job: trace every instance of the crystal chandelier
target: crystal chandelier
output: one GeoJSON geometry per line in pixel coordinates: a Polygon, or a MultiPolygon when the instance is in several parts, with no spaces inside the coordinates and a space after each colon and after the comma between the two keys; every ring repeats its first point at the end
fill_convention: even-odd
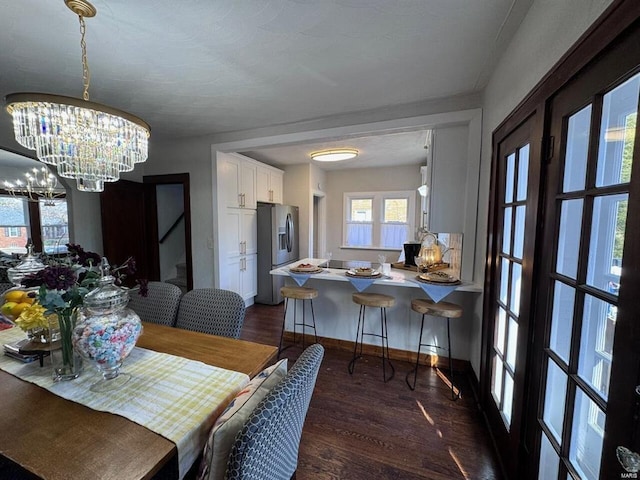
{"type": "Polygon", "coordinates": [[[35,150],[37,158],[42,162],[56,167],[59,175],[63,177],[76,179],[78,191],[101,192],[104,188],[104,182],[114,182],[118,180],[121,172],[132,171],[136,163],[144,162],[148,155],[148,140],[150,129],[147,123],[135,116],[117,109],[89,101],[90,74],[87,60],[84,17],[93,17],[96,13],[95,7],[84,0],[65,0],[66,6],[78,15],[80,24],[83,77],[83,99],[40,93],[16,93],[5,96],[6,110],[13,116],[14,131],[17,142],[28,149],[35,150]]]}
{"type": "Polygon", "coordinates": [[[30,201],[37,202],[43,198],[45,206],[55,206],[54,200],[66,194],[63,190],[58,189],[58,182],[56,176],[51,173],[45,165],[40,168],[34,168],[25,174],[25,180],[4,181],[4,187],[12,196],[24,196],[30,201]]]}

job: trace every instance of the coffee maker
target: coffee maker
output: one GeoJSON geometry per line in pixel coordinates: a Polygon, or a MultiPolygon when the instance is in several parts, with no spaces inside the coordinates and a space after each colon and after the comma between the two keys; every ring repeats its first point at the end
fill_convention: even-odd
{"type": "Polygon", "coordinates": [[[419,255],[422,244],[418,242],[408,242],[403,245],[404,249],[405,257],[404,265],[407,267],[413,266],[413,267],[417,266],[414,259],[419,255]]]}

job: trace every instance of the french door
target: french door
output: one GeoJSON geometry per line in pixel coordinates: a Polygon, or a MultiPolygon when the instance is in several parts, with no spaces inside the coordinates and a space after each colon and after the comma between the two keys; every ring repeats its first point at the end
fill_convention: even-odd
{"type": "Polygon", "coordinates": [[[537,106],[523,123],[503,126],[494,144],[484,316],[481,398],[507,477],[533,480],[638,478],[640,471],[620,465],[618,446],[640,453],[640,235],[640,138],[636,127],[640,96],[640,23],[612,43],[576,75],[537,106]]]}
{"type": "Polygon", "coordinates": [[[637,324],[640,312],[640,283],[638,279],[638,222],[640,218],[637,195],[640,176],[636,122],[640,95],[640,75],[635,67],[628,71],[622,70],[638,63],[616,61],[610,56],[600,60],[558,94],[551,103],[550,135],[555,145],[550,159],[546,185],[543,241],[540,255],[544,260],[541,274],[535,287],[538,292],[535,353],[537,370],[531,381],[537,396],[536,420],[532,424],[531,443],[538,458],[536,467],[538,479],[563,479],[634,478],[616,461],[616,447],[621,445],[637,450],[635,424],[639,365],[637,324]]]}

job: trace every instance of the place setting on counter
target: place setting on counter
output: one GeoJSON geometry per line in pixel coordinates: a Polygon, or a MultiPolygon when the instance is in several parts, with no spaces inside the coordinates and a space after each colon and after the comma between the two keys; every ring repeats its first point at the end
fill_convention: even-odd
{"type": "Polygon", "coordinates": [[[320,273],[324,271],[323,267],[309,263],[301,263],[293,266],[288,269],[289,276],[296,282],[298,286],[303,286],[312,275],[320,273]]]}

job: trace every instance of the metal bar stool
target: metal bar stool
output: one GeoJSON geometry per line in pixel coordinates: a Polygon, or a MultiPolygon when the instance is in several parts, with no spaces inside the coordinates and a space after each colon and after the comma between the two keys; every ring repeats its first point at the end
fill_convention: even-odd
{"type": "Polygon", "coordinates": [[[456,400],[459,396],[459,392],[456,396],[453,380],[453,373],[451,352],[450,329],[450,319],[462,317],[463,309],[459,306],[455,304],[446,302],[440,302],[436,303],[430,300],[424,299],[413,299],[411,303],[411,309],[416,312],[422,314],[421,326],[419,340],[418,350],[414,369],[407,373],[406,378],[406,382],[411,390],[415,389],[420,356],[421,346],[433,347],[445,350],[443,346],[422,343],[425,315],[447,319],[447,346],[449,365],[452,400],[456,400]],[[409,377],[413,372],[413,383],[410,383],[409,377]]]}
{"type": "Polygon", "coordinates": [[[318,297],[318,292],[316,288],[293,286],[286,286],[281,288],[280,292],[285,299],[285,304],[282,329],[279,345],[278,358],[283,350],[296,344],[296,326],[302,326],[302,348],[305,349],[305,328],[312,328],[314,333],[315,343],[318,343],[313,305],[313,299],[318,297]],[[287,346],[283,348],[283,339],[289,299],[294,299],[294,311],[293,344],[287,346]],[[309,300],[311,308],[312,324],[307,324],[305,313],[305,300],[309,300]],[[302,322],[297,322],[297,301],[302,299],[302,322]]]}
{"type": "Polygon", "coordinates": [[[356,360],[362,357],[363,343],[363,339],[364,335],[377,337],[381,338],[382,354],[383,378],[385,383],[393,378],[395,370],[389,359],[389,353],[386,308],[394,306],[395,302],[395,298],[391,296],[387,295],[371,293],[353,293],[352,300],[360,306],[357,331],[353,357],[348,366],[349,373],[353,374],[356,360]],[[380,315],[381,333],[365,332],[365,310],[367,306],[380,308],[380,315]],[[388,379],[386,375],[386,364],[388,363],[392,373],[388,379]],[[358,341],[360,344],[360,354],[357,353],[358,347],[358,341]]]}

